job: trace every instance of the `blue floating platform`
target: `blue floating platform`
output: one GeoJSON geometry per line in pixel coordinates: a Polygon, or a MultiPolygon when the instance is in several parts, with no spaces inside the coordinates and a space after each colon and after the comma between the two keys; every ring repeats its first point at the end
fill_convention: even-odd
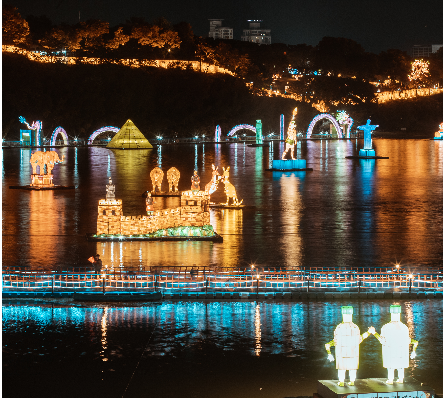
{"type": "Polygon", "coordinates": [[[294,160],[273,160],[272,163],[272,168],[266,170],[275,171],[312,171],[312,168],[307,168],[307,164],[305,159],[296,159],[294,160]]]}
{"type": "Polygon", "coordinates": [[[360,149],[359,151],[359,155],[357,156],[347,156],[344,158],[351,159],[389,159],[389,157],[376,156],[375,151],[374,149],[360,149]]]}

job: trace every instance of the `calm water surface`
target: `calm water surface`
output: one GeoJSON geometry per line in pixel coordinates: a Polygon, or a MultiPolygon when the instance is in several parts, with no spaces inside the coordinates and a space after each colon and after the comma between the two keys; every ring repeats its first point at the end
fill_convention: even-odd
{"type": "MultiPolygon", "coordinates": [[[[306,159],[313,172],[267,172],[270,161],[279,157],[282,150],[280,142],[268,148],[253,148],[240,144],[210,144],[165,146],[139,151],[120,151],[103,148],[61,148],[57,150],[66,160],[54,168],[54,182],[60,185],[76,185],[76,190],[39,192],[7,189],[11,185],[25,185],[30,183],[30,149],[3,149],[2,178],[2,231],[3,265],[48,269],[89,264],[86,259],[97,251],[107,266],[197,265],[242,266],[254,263],[266,266],[302,267],[325,266],[387,266],[397,261],[411,267],[442,265],[443,251],[443,141],[375,139],[374,144],[378,155],[389,156],[387,160],[351,160],[344,157],[357,153],[363,141],[306,141],[299,144],[298,156],[306,159]],[[110,175],[116,186],[116,197],[123,200],[124,215],[139,215],[145,213],[143,192],[152,188],[149,173],[158,164],[165,172],[174,165],[181,171],[180,190],[188,189],[194,168],[198,169],[203,186],[210,180],[212,163],[230,168],[231,180],[244,204],[254,207],[247,210],[211,210],[211,221],[216,231],[224,236],[224,243],[188,242],[161,243],[157,242],[87,243],[84,234],[96,231],[97,208],[98,200],[105,197],[105,186],[110,175]]],[[[158,208],[178,206],[178,199],[158,199],[154,205],[158,208]]],[[[212,200],[225,201],[221,187],[212,200]]]]}
{"type": "MultiPolygon", "coordinates": [[[[340,307],[344,303],[332,302],[173,302],[166,301],[129,307],[119,306],[72,306],[59,303],[37,305],[30,303],[4,303],[2,310],[3,322],[3,396],[93,397],[228,397],[237,398],[274,397],[278,398],[310,395],[317,390],[317,380],[338,378],[335,364],[328,362],[324,344],[332,339],[335,326],[341,322],[340,307]]],[[[406,376],[431,385],[441,397],[443,390],[443,306],[441,300],[399,301],[402,307],[402,320],[408,327],[412,338],[419,340],[417,356],[406,371],[406,376]]],[[[382,325],[390,321],[389,306],[393,301],[378,301],[374,303],[364,301],[354,304],[353,320],[360,328],[361,334],[372,324],[379,332],[382,325]]],[[[357,378],[386,377],[386,369],[382,368],[381,344],[371,335],[360,345],[360,365],[357,378]]]]}

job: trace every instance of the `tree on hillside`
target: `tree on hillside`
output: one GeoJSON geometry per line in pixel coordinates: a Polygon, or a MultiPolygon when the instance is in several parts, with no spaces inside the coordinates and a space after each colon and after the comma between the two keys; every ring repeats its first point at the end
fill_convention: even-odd
{"type": "Polygon", "coordinates": [[[394,82],[398,80],[399,84],[395,84],[390,88],[395,88],[399,85],[406,85],[408,81],[407,75],[408,75],[410,67],[410,59],[406,52],[399,50],[394,49],[390,49],[385,52],[381,52],[379,56],[379,69],[378,73],[383,76],[389,78],[394,81],[394,82]]]}
{"type": "Polygon", "coordinates": [[[29,26],[27,22],[19,13],[17,8],[13,6],[9,5],[4,5],[2,8],[2,44],[22,44],[26,42],[29,34],[29,26]]]}
{"type": "Polygon", "coordinates": [[[408,76],[409,81],[410,79],[411,84],[414,88],[425,87],[430,83],[429,61],[421,60],[416,60],[412,62],[410,74],[408,76]]]}
{"type": "Polygon", "coordinates": [[[197,58],[199,58],[201,62],[206,62],[218,65],[218,61],[216,59],[215,48],[207,44],[204,41],[200,40],[197,43],[196,50],[195,54],[197,58]]]}
{"type": "Polygon", "coordinates": [[[106,48],[113,50],[117,49],[121,46],[125,45],[130,39],[130,36],[125,34],[124,32],[124,28],[122,27],[118,27],[116,31],[114,33],[114,37],[105,44],[106,48]]]}
{"type": "Polygon", "coordinates": [[[104,35],[109,34],[109,23],[98,20],[89,20],[81,23],[80,22],[79,33],[82,38],[81,45],[82,49],[87,50],[93,50],[104,46],[104,35]]]}
{"type": "Polygon", "coordinates": [[[163,18],[158,21],[158,24],[151,25],[143,21],[134,21],[131,31],[131,37],[137,40],[140,45],[145,46],[170,49],[179,48],[181,41],[178,35],[178,33],[172,30],[169,23],[163,18]]]}
{"type": "Polygon", "coordinates": [[[40,42],[41,45],[51,51],[55,51],[65,49],[71,52],[75,52],[81,48],[81,44],[82,36],[81,31],[78,26],[73,26],[66,24],[62,24],[53,28],[40,42]]]}
{"type": "Polygon", "coordinates": [[[317,68],[329,73],[333,76],[357,76],[364,66],[364,50],[362,46],[353,40],[342,38],[324,37],[318,44],[316,48],[315,60],[315,64],[317,68]]]}
{"type": "Polygon", "coordinates": [[[436,53],[431,55],[430,64],[430,68],[429,66],[431,77],[432,82],[435,86],[437,84],[441,86],[443,85],[443,47],[436,52],[436,53]]]}
{"type": "Polygon", "coordinates": [[[345,105],[357,105],[371,102],[375,97],[375,87],[369,83],[350,78],[341,78],[329,76],[318,76],[313,79],[309,85],[310,95],[313,102],[318,102],[323,101],[327,104],[331,104],[336,105],[340,104],[345,105]]]}
{"type": "Polygon", "coordinates": [[[30,15],[25,18],[28,23],[30,31],[30,38],[33,43],[37,43],[45,37],[51,30],[53,26],[52,22],[46,15],[39,16],[30,15]]]}
{"type": "Polygon", "coordinates": [[[195,55],[195,39],[194,34],[192,28],[190,24],[186,22],[181,22],[174,25],[173,28],[177,33],[181,41],[180,48],[180,52],[183,59],[194,59],[195,55]]]}

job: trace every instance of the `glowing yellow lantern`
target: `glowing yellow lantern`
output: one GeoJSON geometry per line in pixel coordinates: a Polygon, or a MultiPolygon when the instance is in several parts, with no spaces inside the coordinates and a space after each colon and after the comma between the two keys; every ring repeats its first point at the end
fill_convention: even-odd
{"type": "Polygon", "coordinates": [[[386,382],[388,384],[393,384],[395,368],[397,369],[398,375],[397,383],[403,383],[404,375],[404,368],[409,367],[409,345],[413,343],[413,350],[411,354],[411,359],[415,358],[416,354],[415,352],[418,342],[410,338],[407,326],[400,321],[401,306],[397,305],[390,305],[391,321],[383,326],[381,330],[381,335],[378,334],[372,326],[369,330],[382,344],[383,366],[388,369],[388,378],[386,382]]]}
{"type": "Polygon", "coordinates": [[[346,371],[348,369],[350,381],[349,385],[354,385],[356,374],[359,364],[359,344],[370,335],[367,331],[362,335],[360,335],[360,330],[358,326],[352,322],[353,306],[342,306],[341,309],[343,318],[343,322],[338,325],[334,332],[334,339],[325,345],[328,354],[328,358],[331,362],[335,360],[329,348],[335,345],[336,363],[336,369],[338,369],[339,386],[344,386],[346,371]]]}

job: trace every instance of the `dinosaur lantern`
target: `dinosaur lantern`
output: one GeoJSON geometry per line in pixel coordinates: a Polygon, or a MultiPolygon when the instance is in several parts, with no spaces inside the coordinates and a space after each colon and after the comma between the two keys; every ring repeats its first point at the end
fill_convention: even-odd
{"type": "Polygon", "coordinates": [[[31,186],[36,187],[53,187],[54,185],[52,181],[53,178],[52,171],[55,165],[64,161],[64,155],[60,160],[58,153],[55,151],[48,151],[44,152],[40,151],[35,151],[31,156],[30,162],[32,167],[31,186]],[[37,165],[39,168],[39,173],[37,173],[37,165]],[[45,165],[46,167],[46,174],[45,171],[45,165]]]}

